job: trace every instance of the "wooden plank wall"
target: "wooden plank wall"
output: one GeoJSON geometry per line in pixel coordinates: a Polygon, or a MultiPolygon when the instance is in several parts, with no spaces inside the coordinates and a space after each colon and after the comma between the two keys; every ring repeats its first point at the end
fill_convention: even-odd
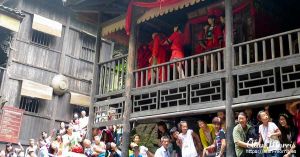
{"type": "MultiPolygon", "coordinates": [[[[58,74],[61,60],[65,28],[67,21],[67,17],[66,8],[61,5],[61,0],[23,0],[21,8],[25,13],[26,16],[21,24],[19,33],[15,35],[15,39],[11,51],[11,61],[8,68],[9,78],[6,83],[5,89],[9,104],[19,107],[20,103],[20,93],[22,78],[46,85],[50,85],[54,76],[58,74]],[[41,46],[31,42],[32,31],[32,22],[34,13],[59,22],[63,24],[63,28],[62,37],[53,37],[49,47],[41,46]]],[[[65,60],[62,72],[68,78],[71,91],[78,93],[89,95],[91,87],[91,80],[93,77],[93,63],[80,58],[87,56],[81,55],[83,34],[96,34],[96,27],[79,21],[75,18],[71,17],[67,48],[65,60]]],[[[30,113],[26,112],[23,119],[20,138],[23,144],[28,144],[28,139],[31,138],[39,139],[41,131],[50,131],[49,127],[52,114],[52,109],[55,104],[54,100],[49,101],[42,101],[37,113],[30,113]]],[[[69,94],[65,94],[64,96],[59,98],[61,103],[59,105],[56,114],[56,118],[55,126],[58,126],[61,121],[69,122],[72,117],[73,105],[69,105],[69,94]]],[[[87,57],[93,60],[94,56],[89,54],[87,57]]]]}

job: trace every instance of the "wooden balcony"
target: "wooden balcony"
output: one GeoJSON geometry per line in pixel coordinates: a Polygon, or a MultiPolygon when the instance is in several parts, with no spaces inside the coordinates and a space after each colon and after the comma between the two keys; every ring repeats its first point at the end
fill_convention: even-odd
{"type": "MultiPolygon", "coordinates": [[[[219,49],[178,60],[133,71],[135,87],[131,89],[132,112],[130,118],[132,120],[137,120],[158,117],[172,117],[180,115],[198,114],[225,109],[225,88],[226,74],[224,63],[228,63],[224,60],[224,49],[219,49]],[[177,70],[173,67],[179,64],[183,65],[185,78],[179,78],[177,74],[177,70]],[[161,71],[162,75],[160,77],[158,71],[161,71]]],[[[234,45],[232,50],[233,56],[232,73],[234,80],[234,95],[233,100],[234,104],[233,108],[237,108],[246,106],[263,104],[267,102],[277,102],[300,98],[300,29],[294,30],[258,39],[234,45]]],[[[94,106],[95,115],[94,126],[104,126],[108,124],[116,124],[122,122],[125,100],[123,93],[125,88],[126,55],[107,62],[99,64],[99,80],[96,99],[94,106]]]]}

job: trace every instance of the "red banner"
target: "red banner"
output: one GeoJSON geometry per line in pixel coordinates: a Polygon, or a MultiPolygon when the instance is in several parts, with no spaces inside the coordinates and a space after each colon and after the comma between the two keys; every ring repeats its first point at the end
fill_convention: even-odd
{"type": "Polygon", "coordinates": [[[3,142],[18,143],[19,141],[19,137],[21,126],[23,114],[23,110],[10,106],[4,106],[1,114],[0,115],[0,141],[3,142]]]}

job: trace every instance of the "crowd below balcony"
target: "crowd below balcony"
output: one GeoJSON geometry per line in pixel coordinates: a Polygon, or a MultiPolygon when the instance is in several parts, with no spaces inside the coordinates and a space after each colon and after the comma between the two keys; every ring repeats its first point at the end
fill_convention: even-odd
{"type": "MultiPolygon", "coordinates": [[[[300,145],[299,141],[300,133],[299,129],[300,101],[291,102],[286,104],[286,111],[282,112],[274,119],[270,115],[269,106],[265,106],[262,110],[257,113],[257,117],[253,116],[255,114],[250,107],[235,113],[235,126],[232,133],[235,146],[235,152],[237,157],[296,157],[296,153],[299,149],[300,145]]],[[[196,122],[190,121],[180,121],[176,126],[168,128],[165,122],[161,122],[157,123],[159,144],[160,148],[154,153],[149,152],[147,147],[139,145],[141,139],[139,135],[134,135],[130,146],[133,152],[132,157],[153,157],[199,157],[226,157],[226,145],[229,144],[225,139],[227,134],[230,133],[226,131],[225,114],[222,110],[211,120],[203,119],[199,119],[197,122],[199,129],[198,131],[193,130],[188,126],[196,122]]]]}
{"type": "MultiPolygon", "coordinates": [[[[129,157],[211,157],[226,157],[226,146],[229,142],[225,140],[227,134],[232,134],[235,147],[236,157],[296,157],[296,152],[299,151],[300,141],[300,133],[299,128],[300,124],[300,100],[286,104],[286,110],[277,115],[272,114],[269,109],[269,106],[265,106],[261,111],[257,112],[257,117],[254,117],[255,113],[250,107],[235,113],[235,126],[232,133],[226,131],[226,125],[225,112],[220,111],[210,120],[206,118],[196,120],[183,120],[176,125],[172,125],[163,121],[157,123],[157,129],[158,149],[152,150],[148,149],[146,145],[142,145],[141,136],[136,134],[131,137],[132,141],[129,147],[129,157]],[[198,124],[197,132],[189,126],[194,123],[198,124]]],[[[75,157],[85,156],[90,157],[121,157],[122,135],[122,126],[110,126],[99,128],[94,128],[92,134],[92,140],[86,138],[88,120],[85,111],[81,111],[81,117],[74,113],[74,118],[68,125],[61,121],[60,128],[52,131],[50,136],[43,131],[40,138],[36,141],[36,139],[29,139],[29,145],[25,150],[19,142],[19,147],[13,147],[11,143],[6,144],[6,149],[1,151],[0,157],[48,157],[52,156],[75,157]]],[[[137,133],[143,134],[141,131],[137,133]]]]}
{"type": "Polygon", "coordinates": [[[28,142],[29,146],[25,149],[23,147],[19,142],[19,148],[13,148],[13,145],[11,143],[7,143],[5,149],[0,152],[0,157],[49,157],[53,156],[72,157],[76,157],[85,156],[89,157],[96,156],[102,157],[107,156],[115,156],[116,153],[121,154],[114,142],[120,140],[114,140],[113,137],[118,137],[113,135],[114,131],[114,127],[105,128],[98,130],[97,134],[92,141],[86,138],[87,133],[88,119],[85,111],[81,111],[81,117],[79,117],[77,113],[74,114],[74,118],[68,125],[63,122],[60,123],[60,128],[56,129],[53,129],[49,137],[46,131],[41,132],[41,136],[38,140],[30,138],[28,142]]]}

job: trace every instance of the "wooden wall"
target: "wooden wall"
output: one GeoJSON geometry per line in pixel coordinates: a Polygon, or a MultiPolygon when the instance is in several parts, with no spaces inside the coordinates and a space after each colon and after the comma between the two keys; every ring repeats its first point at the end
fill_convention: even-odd
{"type": "MultiPolygon", "coordinates": [[[[19,108],[20,102],[20,91],[22,83],[22,79],[30,80],[39,83],[50,86],[53,78],[56,75],[61,71],[63,75],[67,76],[69,81],[70,91],[87,95],[89,95],[93,76],[93,61],[95,56],[90,53],[82,53],[83,41],[84,37],[88,36],[96,42],[95,38],[97,29],[95,25],[87,24],[77,20],[72,12],[63,6],[61,0],[23,0],[17,4],[24,13],[25,17],[21,24],[19,32],[15,34],[12,46],[13,48],[10,52],[9,65],[7,69],[8,73],[8,78],[5,83],[5,95],[9,101],[9,105],[13,105],[19,108]],[[59,22],[63,25],[62,37],[52,37],[52,41],[48,47],[35,44],[31,42],[32,32],[32,23],[34,13],[59,22]],[[67,27],[68,16],[70,16],[70,26],[67,27]],[[60,66],[63,57],[63,66],[60,66]],[[70,27],[69,31],[65,30],[70,27]],[[67,40],[63,39],[67,36],[67,40]],[[70,32],[67,34],[64,32],[70,32]]],[[[70,96],[68,93],[63,96],[52,100],[42,101],[37,113],[32,113],[26,112],[23,119],[20,137],[22,144],[28,144],[28,138],[33,138],[37,139],[40,135],[41,131],[49,131],[53,128],[49,128],[51,121],[54,106],[57,104],[58,108],[55,114],[55,125],[58,126],[61,121],[69,122],[73,113],[73,105],[69,104],[70,96]]],[[[111,52],[111,48],[102,50],[111,52]]]]}

